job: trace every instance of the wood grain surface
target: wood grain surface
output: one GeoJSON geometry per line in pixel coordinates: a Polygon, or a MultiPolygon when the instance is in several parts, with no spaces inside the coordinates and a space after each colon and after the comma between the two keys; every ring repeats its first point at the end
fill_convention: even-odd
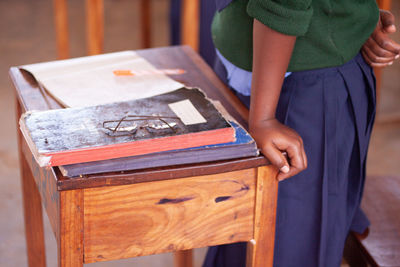
{"type": "Polygon", "coordinates": [[[84,246],[85,250],[85,263],[146,255],[187,249],[198,247],[251,240],[253,233],[255,182],[255,169],[251,169],[214,175],[129,185],[88,189],[84,189],[85,222],[84,226],[85,232],[84,246]]]}
{"type": "MultiPolygon", "coordinates": [[[[23,150],[24,138],[17,127],[17,137],[20,166],[20,174],[22,191],[24,214],[24,221],[28,266],[32,266],[45,267],[46,265],[45,247],[44,234],[43,221],[42,200],[41,200],[43,192],[40,192],[37,185],[36,178],[32,172],[27,158],[26,158],[23,150]]],[[[16,107],[15,112],[17,120],[21,115],[22,109],[17,97],[16,96],[15,107],[16,107]]]]}
{"type": "MultiPolygon", "coordinates": [[[[175,47],[170,47],[141,50],[137,52],[158,68],[181,68],[186,70],[185,74],[179,76],[178,80],[188,86],[195,87],[200,87],[210,98],[219,100],[231,115],[240,123],[245,126],[247,125],[248,110],[215,74],[209,66],[188,46],[177,46],[175,47]]],[[[181,166],[174,166],[167,168],[160,168],[141,171],[134,171],[123,173],[110,173],[85,177],[69,178],[63,177],[59,174],[57,178],[57,184],[58,190],[68,190],[78,188],[88,188],[102,186],[127,184],[162,179],[182,178],[191,176],[213,174],[224,171],[231,170],[237,170],[256,167],[268,164],[264,157],[257,157],[238,160],[224,161],[211,164],[196,164],[181,166]]],[[[39,86],[31,74],[16,67],[10,68],[10,76],[14,84],[23,112],[30,110],[46,110],[50,109],[61,108],[61,106],[39,86]]]]}
{"type": "MultiPolygon", "coordinates": [[[[33,182],[36,186],[35,190],[38,192],[39,196],[40,206],[43,206],[45,209],[54,233],[57,237],[59,234],[57,229],[58,227],[58,216],[59,194],[57,187],[57,179],[54,170],[50,168],[40,168],[33,157],[25,140],[18,129],[18,143],[21,168],[21,178],[24,180],[28,179],[33,179],[33,182]]],[[[22,109],[20,103],[16,100],[16,110],[17,119],[21,115],[22,109]]]]}
{"type": "MultiPolygon", "coordinates": [[[[24,170],[32,169],[40,197],[43,201],[58,240],[60,266],[82,266],[84,260],[86,263],[172,251],[187,250],[191,248],[256,239],[266,237],[264,242],[253,242],[252,263],[261,252],[269,256],[261,255],[261,259],[270,262],[273,254],[270,249],[273,238],[272,225],[274,218],[262,223],[267,215],[275,216],[270,209],[275,204],[274,200],[276,196],[275,183],[271,179],[275,174],[270,167],[264,168],[257,173],[256,167],[267,165],[267,160],[262,156],[208,163],[148,169],[138,171],[120,172],[74,178],[63,177],[57,169],[36,168],[26,144],[21,146],[28,166],[24,170]],[[269,186],[272,186],[272,194],[267,194],[269,186]],[[262,213],[254,217],[255,210],[262,213]],[[268,180],[265,175],[272,175],[268,180]]],[[[188,86],[202,88],[210,98],[220,100],[229,113],[241,124],[246,125],[248,111],[228,88],[219,79],[200,57],[190,48],[186,46],[144,50],[137,52],[158,68],[181,68],[187,70],[178,80],[188,86]]],[[[17,68],[10,68],[10,75],[14,84],[20,106],[20,112],[61,108],[61,106],[41,88],[30,74],[17,68]]],[[[179,252],[176,259],[183,262],[190,257],[179,252]]]]}
{"type": "Polygon", "coordinates": [[[155,168],[140,170],[107,173],[101,174],[97,174],[71,178],[63,177],[59,173],[57,183],[58,191],[67,190],[99,187],[108,186],[123,185],[139,183],[172,179],[214,174],[230,171],[234,171],[252,168],[269,164],[265,157],[261,156],[256,157],[218,161],[210,163],[203,163],[174,166],[155,168]]]}
{"type": "MultiPolygon", "coordinates": [[[[21,70],[17,67],[10,67],[9,74],[15,88],[16,92],[17,98],[21,106],[21,112],[23,113],[27,111],[37,110],[40,111],[45,110],[62,108],[62,106],[42,88],[38,84],[34,77],[28,72],[24,70],[21,70]]],[[[19,117],[16,119],[19,120],[19,117]]]]}
{"type": "Polygon", "coordinates": [[[278,190],[278,180],[274,179],[277,175],[278,171],[275,167],[271,166],[258,167],[257,172],[257,181],[254,228],[254,238],[248,243],[247,262],[247,266],[273,266],[274,244],[275,231],[276,209],[278,190]]]}
{"type": "Polygon", "coordinates": [[[83,232],[84,211],[83,190],[72,190],[68,191],[64,191],[60,193],[60,211],[59,209],[60,217],[60,235],[58,239],[58,262],[60,267],[76,267],[83,266],[84,259],[83,240],[84,230],[83,232]]]}
{"type": "Polygon", "coordinates": [[[23,156],[20,159],[20,170],[23,199],[25,226],[25,232],[27,251],[28,265],[42,267],[46,266],[45,248],[44,239],[43,219],[41,201],[41,197],[37,188],[35,181],[26,160],[23,156]]]}
{"type": "Polygon", "coordinates": [[[41,203],[45,209],[54,233],[57,237],[59,235],[58,228],[58,224],[59,216],[58,218],[59,200],[59,192],[57,188],[56,174],[52,168],[41,168],[37,165],[36,161],[33,157],[29,157],[30,151],[25,141],[22,141],[22,150],[25,157],[26,165],[24,165],[20,168],[26,169],[27,173],[29,171],[33,173],[34,180],[36,184],[37,189],[41,197],[41,203]]]}

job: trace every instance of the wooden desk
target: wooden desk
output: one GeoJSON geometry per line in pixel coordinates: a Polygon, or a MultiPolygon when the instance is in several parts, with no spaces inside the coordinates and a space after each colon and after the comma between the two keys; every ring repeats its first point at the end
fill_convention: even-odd
{"type": "MultiPolygon", "coordinates": [[[[30,266],[45,266],[45,256],[42,215],[42,204],[46,212],[57,240],[59,266],[81,266],[86,263],[147,255],[175,251],[188,250],[199,247],[243,241],[249,241],[248,266],[272,266],[275,228],[275,213],[277,193],[276,169],[269,165],[264,157],[257,157],[208,163],[112,173],[73,178],[63,177],[57,168],[39,168],[32,156],[24,140],[18,130],[19,147],[28,257],[30,266]]],[[[231,92],[227,89],[198,55],[188,47],[172,47],[138,51],[144,57],[157,67],[164,68],[182,68],[188,71],[177,78],[187,85],[201,87],[211,98],[220,100],[230,113],[245,125],[247,111],[231,92]]],[[[17,119],[24,112],[30,110],[44,110],[61,107],[40,88],[31,75],[16,68],[11,68],[10,74],[16,89],[17,109],[17,119]]]]}

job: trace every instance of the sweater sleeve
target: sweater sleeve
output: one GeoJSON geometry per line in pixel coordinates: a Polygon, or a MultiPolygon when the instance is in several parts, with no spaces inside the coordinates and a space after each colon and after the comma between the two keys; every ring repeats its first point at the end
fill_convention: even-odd
{"type": "Polygon", "coordinates": [[[274,30],[289,35],[300,36],[304,35],[307,31],[313,14],[313,10],[311,4],[312,0],[249,0],[247,7],[247,13],[252,17],[274,30]]]}

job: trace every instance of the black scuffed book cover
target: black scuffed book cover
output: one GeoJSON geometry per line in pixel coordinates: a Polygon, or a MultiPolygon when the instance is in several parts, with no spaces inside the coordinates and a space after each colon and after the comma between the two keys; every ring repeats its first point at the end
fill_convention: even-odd
{"type": "Polygon", "coordinates": [[[127,157],[180,149],[231,142],[235,141],[235,131],[200,89],[182,88],[172,92],[143,99],[129,101],[82,108],[72,108],[25,113],[20,120],[20,128],[32,152],[40,166],[57,166],[127,157]],[[119,120],[127,116],[146,116],[163,118],[161,123],[157,120],[159,125],[168,124],[165,129],[156,129],[146,126],[146,131],[140,128],[133,134],[129,134],[132,127],[125,120],[123,127],[117,126],[119,120]],[[185,124],[182,119],[175,119],[171,121],[169,117],[177,117],[177,113],[169,105],[188,100],[205,120],[195,124],[185,124]],[[113,132],[109,130],[117,127],[118,131],[113,132]],[[123,128],[129,133],[122,132],[117,132],[123,128]]]}

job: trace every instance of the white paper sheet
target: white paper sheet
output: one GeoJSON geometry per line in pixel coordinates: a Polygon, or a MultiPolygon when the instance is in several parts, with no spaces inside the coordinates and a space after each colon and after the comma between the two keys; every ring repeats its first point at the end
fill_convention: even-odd
{"type": "Polygon", "coordinates": [[[186,100],[179,101],[168,105],[173,111],[180,119],[185,125],[190,125],[202,123],[206,123],[207,121],[195,107],[189,99],[184,99],[186,100]]]}
{"type": "Polygon", "coordinates": [[[62,104],[67,107],[76,107],[91,106],[115,102],[119,102],[148,97],[165,93],[178,89],[185,86],[163,74],[157,74],[137,76],[114,76],[113,70],[141,70],[151,71],[156,69],[150,63],[133,51],[119,52],[79,58],[49,62],[21,66],[19,67],[32,73],[38,82],[42,84],[47,91],[62,104]]]}

